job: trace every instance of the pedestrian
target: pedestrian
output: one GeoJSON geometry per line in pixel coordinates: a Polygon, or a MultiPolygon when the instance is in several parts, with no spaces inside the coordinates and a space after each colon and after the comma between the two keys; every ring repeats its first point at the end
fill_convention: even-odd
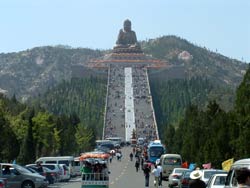
{"type": "Polygon", "coordinates": [[[43,168],[40,161],[36,163],[37,167],[37,173],[38,171],[40,175],[41,174],[44,172],[43,169],[43,168]]]}
{"type": "Polygon", "coordinates": [[[143,170],[143,167],[144,161],[143,157],[141,157],[141,170],[143,170]]]}
{"type": "Polygon", "coordinates": [[[90,163],[87,161],[86,160],[83,166],[82,166],[80,170],[82,174],[82,180],[89,180],[91,178],[90,173],[92,173],[91,163],[90,163]]]}
{"type": "MultiPolygon", "coordinates": [[[[2,172],[4,176],[5,175],[10,175],[11,173],[10,166],[6,165],[2,172]]],[[[2,170],[2,169],[1,168],[1,170],[2,170]]]]}
{"type": "Polygon", "coordinates": [[[162,185],[162,167],[160,162],[158,162],[157,165],[157,169],[160,175],[159,178],[159,184],[158,184],[160,188],[162,185]]]}
{"type": "Polygon", "coordinates": [[[121,161],[122,154],[121,154],[119,150],[116,154],[117,160],[117,161],[121,161]]]}
{"type": "Polygon", "coordinates": [[[144,171],[145,181],[145,187],[149,187],[149,183],[150,173],[151,169],[148,163],[146,164],[144,164],[143,173],[144,171]]]}
{"type": "Polygon", "coordinates": [[[154,186],[157,188],[158,188],[159,184],[159,180],[160,174],[159,169],[158,171],[157,166],[155,163],[155,166],[153,167],[155,167],[152,171],[153,176],[154,174],[154,186]]]}
{"type": "Polygon", "coordinates": [[[202,172],[199,170],[195,170],[191,172],[190,176],[191,180],[189,182],[189,188],[206,188],[206,185],[204,181],[200,180],[200,179],[202,176],[202,172]]]}
{"type": "Polygon", "coordinates": [[[133,161],[133,153],[131,151],[130,156],[130,161],[133,161]]]}
{"type": "Polygon", "coordinates": [[[249,188],[250,186],[250,169],[246,168],[242,168],[235,170],[236,180],[237,178],[238,186],[240,188],[249,188]]]}
{"type": "Polygon", "coordinates": [[[135,164],[136,172],[138,172],[140,163],[137,157],[135,164]]]}
{"type": "Polygon", "coordinates": [[[119,159],[121,162],[122,156],[123,156],[121,151],[120,150],[120,155],[119,159]]]}

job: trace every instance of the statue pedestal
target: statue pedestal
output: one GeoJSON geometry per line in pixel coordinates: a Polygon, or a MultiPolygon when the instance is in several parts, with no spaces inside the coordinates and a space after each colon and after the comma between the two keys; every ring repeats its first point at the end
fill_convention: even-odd
{"type": "Polygon", "coordinates": [[[113,49],[112,53],[143,53],[140,47],[138,46],[115,46],[113,49]]]}
{"type": "Polygon", "coordinates": [[[136,45],[118,45],[114,47],[111,53],[105,55],[104,57],[93,60],[91,60],[91,67],[102,68],[108,68],[110,64],[119,64],[122,66],[126,65],[133,66],[135,65],[140,66],[144,66],[150,68],[158,68],[165,67],[166,63],[160,60],[153,58],[152,56],[146,55],[142,51],[140,46],[135,44],[136,45]]]}

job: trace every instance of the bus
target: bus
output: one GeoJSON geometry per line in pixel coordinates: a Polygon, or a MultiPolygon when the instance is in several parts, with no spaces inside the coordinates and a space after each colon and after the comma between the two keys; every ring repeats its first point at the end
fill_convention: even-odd
{"type": "Polygon", "coordinates": [[[157,159],[160,159],[161,155],[165,153],[165,148],[163,144],[162,145],[160,140],[154,140],[156,141],[151,141],[148,146],[147,151],[148,160],[152,163],[155,163],[157,159]]]}
{"type": "Polygon", "coordinates": [[[74,167],[74,157],[72,156],[59,156],[55,157],[41,157],[35,161],[37,162],[35,163],[40,162],[43,164],[64,164],[69,168],[71,177],[77,176],[76,175],[76,173],[74,167]]]}

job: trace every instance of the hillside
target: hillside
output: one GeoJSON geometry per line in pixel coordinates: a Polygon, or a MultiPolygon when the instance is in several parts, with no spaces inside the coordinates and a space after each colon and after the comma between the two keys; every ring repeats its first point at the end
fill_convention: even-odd
{"type": "MultiPolygon", "coordinates": [[[[5,93],[10,97],[15,94],[17,98],[26,101],[29,97],[36,96],[45,92],[49,88],[55,86],[63,80],[69,80],[73,77],[87,77],[90,75],[106,77],[106,74],[101,74],[104,70],[90,70],[85,66],[90,59],[100,57],[106,53],[106,51],[93,50],[89,49],[73,49],[65,46],[45,47],[39,47],[24,51],[15,53],[0,54],[0,92],[5,93]]],[[[225,85],[235,89],[239,84],[242,79],[247,67],[246,63],[231,59],[203,48],[196,46],[185,40],[174,36],[165,36],[163,37],[140,42],[145,53],[151,55],[156,58],[162,59],[168,61],[168,67],[161,70],[154,70],[150,71],[150,79],[158,79],[163,80],[177,78],[189,78],[202,76],[219,85],[225,85]]]]}
{"type": "MultiPolygon", "coordinates": [[[[142,46],[145,53],[150,54],[154,57],[165,60],[169,63],[169,67],[164,70],[157,71],[157,74],[154,74],[150,77],[162,79],[170,78],[180,78],[205,77],[215,83],[229,86],[234,88],[237,87],[242,80],[242,78],[245,73],[247,67],[246,64],[237,60],[226,57],[218,53],[212,52],[204,47],[199,47],[191,43],[184,39],[174,36],[165,36],[163,37],[142,42],[142,46]]],[[[152,71],[153,74],[156,71],[152,71]]]]}
{"type": "Polygon", "coordinates": [[[76,114],[79,118],[82,123],[91,127],[96,131],[97,136],[101,137],[104,115],[103,117],[104,111],[106,95],[106,84],[107,80],[105,79],[94,77],[88,78],[73,78],[69,81],[64,81],[48,90],[44,94],[34,100],[33,103],[49,111],[54,114],[59,115],[65,114],[67,115],[72,114],[76,114]]]}
{"type": "Polygon", "coordinates": [[[92,58],[101,56],[103,53],[97,50],[85,49],[72,49],[67,47],[61,46],[51,47],[47,46],[45,47],[39,47],[24,51],[16,53],[0,54],[0,92],[5,93],[9,96],[11,96],[14,94],[20,99],[25,101],[32,96],[36,96],[40,93],[44,93],[48,88],[56,85],[63,80],[69,80],[73,77],[78,77],[79,76],[92,74],[85,69],[80,72],[82,66],[86,63],[92,58]],[[87,72],[89,74],[83,74],[87,72]]]}

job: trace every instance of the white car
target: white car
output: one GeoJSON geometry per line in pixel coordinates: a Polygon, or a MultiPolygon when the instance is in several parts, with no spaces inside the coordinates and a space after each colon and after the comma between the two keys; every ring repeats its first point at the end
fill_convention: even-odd
{"type": "Polygon", "coordinates": [[[71,177],[70,174],[69,168],[64,164],[59,164],[61,172],[60,173],[60,181],[69,181],[71,177]]]}
{"type": "Polygon", "coordinates": [[[212,175],[217,174],[227,174],[227,171],[216,169],[203,169],[201,170],[202,174],[201,180],[205,182],[207,185],[208,181],[212,175]]]}
{"type": "Polygon", "coordinates": [[[227,174],[215,174],[211,177],[210,178],[207,184],[207,188],[224,188],[226,180],[227,174]]]}
{"type": "Polygon", "coordinates": [[[169,180],[168,184],[170,188],[177,186],[178,186],[180,179],[181,176],[183,172],[187,171],[191,171],[189,169],[185,168],[174,168],[172,172],[169,176],[168,182],[169,180]]]}

